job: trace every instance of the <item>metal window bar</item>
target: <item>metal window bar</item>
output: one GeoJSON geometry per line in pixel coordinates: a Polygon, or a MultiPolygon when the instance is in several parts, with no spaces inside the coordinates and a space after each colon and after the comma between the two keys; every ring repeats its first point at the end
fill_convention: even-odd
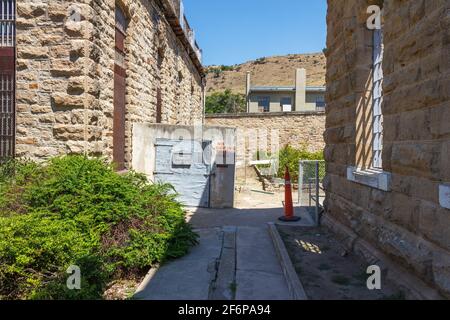
{"type": "Polygon", "coordinates": [[[319,225],[320,219],[320,213],[323,206],[322,204],[325,197],[323,185],[323,180],[326,174],[325,167],[325,161],[311,160],[301,160],[299,163],[299,176],[298,199],[299,206],[306,207],[312,211],[314,219],[316,225],[319,225]]]}
{"type": "Polygon", "coordinates": [[[1,64],[0,73],[0,163],[14,156],[15,150],[15,83],[14,60],[12,53],[15,46],[15,36],[16,0],[0,0],[0,66],[1,64]]]}
{"type": "Polygon", "coordinates": [[[381,108],[383,100],[383,92],[382,88],[383,84],[383,55],[384,51],[383,44],[383,33],[381,29],[379,30],[374,30],[373,41],[374,45],[373,50],[373,118],[373,167],[377,169],[382,169],[383,132],[383,117],[381,108]]]}

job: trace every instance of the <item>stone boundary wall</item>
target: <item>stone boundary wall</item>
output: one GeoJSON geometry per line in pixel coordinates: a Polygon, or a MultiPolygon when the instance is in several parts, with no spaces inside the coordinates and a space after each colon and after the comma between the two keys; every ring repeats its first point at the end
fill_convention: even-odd
{"type": "Polygon", "coordinates": [[[362,141],[367,132],[371,130],[371,118],[358,117],[358,112],[370,105],[372,60],[372,33],[366,27],[368,5],[379,1],[351,0],[344,3],[340,0],[328,0],[327,77],[327,113],[325,138],[326,142],[325,156],[327,163],[327,176],[324,182],[326,193],[326,215],[354,232],[356,236],[369,243],[384,253],[390,259],[424,281],[429,286],[438,290],[442,295],[450,297],[450,211],[439,205],[439,185],[450,182],[450,33],[450,1],[443,0],[384,1],[384,43],[385,49],[383,62],[384,82],[383,87],[384,101],[382,107],[384,119],[383,170],[391,174],[391,191],[384,191],[350,181],[347,177],[347,171],[350,166],[359,166],[365,163],[364,154],[368,150],[367,141],[362,141]]]}
{"type": "Polygon", "coordinates": [[[221,114],[207,114],[205,120],[205,124],[209,126],[221,126],[237,128],[237,146],[236,157],[238,162],[238,166],[242,166],[249,161],[256,159],[257,149],[274,153],[287,144],[297,148],[305,147],[311,152],[315,152],[323,150],[325,146],[323,135],[325,128],[325,112],[291,112],[287,113],[221,114]]]}

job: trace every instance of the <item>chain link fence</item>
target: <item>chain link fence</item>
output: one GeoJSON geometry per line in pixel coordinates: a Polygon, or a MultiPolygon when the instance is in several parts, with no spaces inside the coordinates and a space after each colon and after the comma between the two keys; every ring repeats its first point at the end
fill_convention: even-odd
{"type": "Polygon", "coordinates": [[[299,206],[307,207],[314,217],[316,224],[319,224],[319,215],[323,206],[323,201],[325,197],[325,193],[323,187],[323,181],[326,174],[326,170],[325,161],[309,160],[301,160],[299,164],[299,176],[298,199],[299,206]]]}

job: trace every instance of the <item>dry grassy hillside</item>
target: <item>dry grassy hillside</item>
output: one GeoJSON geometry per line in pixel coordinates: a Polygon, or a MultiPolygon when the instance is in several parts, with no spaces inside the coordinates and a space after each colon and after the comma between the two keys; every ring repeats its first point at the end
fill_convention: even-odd
{"type": "Polygon", "coordinates": [[[293,54],[285,56],[277,56],[269,57],[247,62],[239,65],[231,66],[233,70],[216,73],[212,71],[218,68],[218,66],[212,66],[208,67],[207,84],[207,90],[208,96],[214,92],[222,91],[229,89],[234,93],[245,93],[245,84],[246,72],[250,71],[252,75],[252,86],[293,86],[295,82],[295,69],[304,67],[307,71],[307,85],[313,86],[318,85],[318,86],[325,85],[326,60],[324,54],[320,53],[314,53],[312,54],[293,54]]]}

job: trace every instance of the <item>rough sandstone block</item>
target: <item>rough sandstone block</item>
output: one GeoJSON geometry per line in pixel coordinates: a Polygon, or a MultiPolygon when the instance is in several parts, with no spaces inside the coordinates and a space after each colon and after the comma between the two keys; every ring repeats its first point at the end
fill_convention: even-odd
{"type": "Polygon", "coordinates": [[[349,185],[344,182],[345,178],[343,155],[337,148],[350,150],[351,154],[344,161],[350,166],[350,159],[356,159],[355,146],[358,142],[352,136],[346,140],[342,132],[345,125],[357,127],[355,116],[358,104],[365,96],[363,85],[365,68],[372,63],[369,33],[365,31],[364,13],[367,2],[360,0],[350,0],[343,5],[339,0],[330,0],[328,4],[327,74],[327,123],[325,156],[328,163],[326,211],[347,226],[360,237],[382,250],[396,262],[401,264],[446,295],[450,297],[449,220],[448,210],[439,205],[439,185],[450,181],[450,128],[448,116],[450,97],[450,62],[449,58],[450,20],[448,0],[384,1],[384,36],[385,53],[383,62],[384,80],[383,86],[384,96],[383,106],[384,126],[383,169],[392,172],[392,193],[387,194],[372,192],[368,199],[362,190],[366,187],[355,184],[349,185]]]}

